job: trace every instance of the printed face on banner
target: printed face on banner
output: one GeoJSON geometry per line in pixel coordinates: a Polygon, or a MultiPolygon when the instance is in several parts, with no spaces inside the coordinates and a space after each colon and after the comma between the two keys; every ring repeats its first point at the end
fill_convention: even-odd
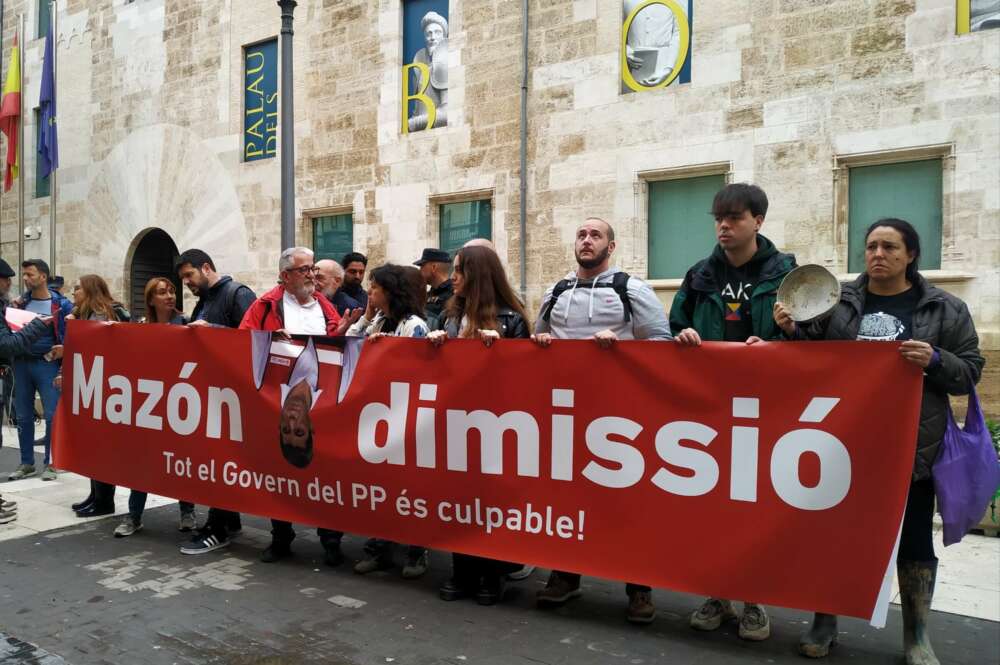
{"type": "Polygon", "coordinates": [[[690,83],[690,60],[692,25],[690,0],[623,0],[623,19],[621,31],[621,59],[622,93],[650,91],[665,87],[676,81],[683,83],[690,83]]]}
{"type": "Polygon", "coordinates": [[[244,162],[274,157],[277,153],[278,92],[277,87],[277,40],[272,40],[244,48],[244,53],[244,162]]]}
{"type": "Polygon", "coordinates": [[[402,71],[402,134],[447,125],[448,79],[448,0],[407,0],[403,5],[403,43],[404,59],[402,71]]]}

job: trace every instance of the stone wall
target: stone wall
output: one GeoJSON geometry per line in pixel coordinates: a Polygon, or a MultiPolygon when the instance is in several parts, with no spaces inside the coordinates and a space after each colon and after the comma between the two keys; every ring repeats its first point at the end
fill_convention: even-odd
{"type": "MultiPolygon", "coordinates": [[[[799,259],[846,273],[846,234],[837,225],[837,156],[949,145],[946,162],[943,270],[932,276],[970,303],[986,348],[1000,350],[1000,98],[1000,40],[997,32],[955,36],[954,0],[721,0],[695,4],[692,83],[646,93],[621,95],[619,80],[619,3],[607,0],[530,0],[528,141],[527,294],[535,308],[543,290],[573,266],[571,239],[576,225],[587,215],[605,216],[617,226],[619,265],[637,275],[647,274],[645,174],[721,163],[733,181],[753,181],[766,188],[772,203],[764,232],[799,259]]],[[[131,254],[144,229],[163,227],[182,248],[199,245],[217,257],[220,268],[261,289],[274,283],[279,240],[280,159],[242,162],[242,46],[278,35],[280,13],[272,0],[136,0],[63,0],[60,4],[60,76],[59,271],[71,279],[84,272],[100,272],[119,294],[126,288],[131,254]]],[[[452,0],[450,12],[449,127],[400,135],[400,0],[342,0],[298,4],[295,27],[296,200],[300,243],[312,242],[308,216],[326,210],[353,210],[356,245],[375,262],[412,261],[423,246],[438,244],[438,202],[468,192],[492,194],[494,239],[515,283],[520,271],[519,173],[521,4],[512,0],[452,0]]],[[[42,238],[25,243],[27,255],[48,257],[48,198],[34,199],[34,154],[26,153],[26,224],[41,227],[42,238]]],[[[1,200],[0,250],[8,262],[16,260],[16,189],[1,200]]],[[[36,104],[43,40],[30,40],[23,47],[27,107],[36,104]]],[[[36,1],[5,2],[3,71],[18,13],[28,11],[27,35],[35,35],[36,1]]],[[[662,281],[656,286],[667,303],[677,282],[662,281]]],[[[34,122],[29,114],[25,143],[33,147],[34,122]]]]}

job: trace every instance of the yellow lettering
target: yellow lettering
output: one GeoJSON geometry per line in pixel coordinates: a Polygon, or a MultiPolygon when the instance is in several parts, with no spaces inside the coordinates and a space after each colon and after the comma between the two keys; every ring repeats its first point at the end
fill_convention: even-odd
{"type": "Polygon", "coordinates": [[[273,104],[275,103],[278,96],[278,92],[276,91],[269,97],[265,100],[268,105],[273,104]]]}
{"type": "Polygon", "coordinates": [[[265,57],[263,52],[256,52],[248,51],[246,55],[246,72],[248,76],[262,71],[265,63],[265,57]],[[259,58],[259,65],[251,69],[251,62],[254,57],[259,58]]]}
{"type": "Polygon", "coordinates": [[[263,135],[258,129],[264,121],[262,117],[252,125],[245,130],[245,133],[255,137],[255,138],[262,139],[263,135]]]}
{"type": "Polygon", "coordinates": [[[430,84],[430,69],[428,65],[423,63],[412,63],[403,66],[402,73],[402,134],[409,134],[408,117],[409,101],[416,101],[422,103],[427,110],[428,119],[427,124],[428,129],[433,128],[436,120],[436,108],[433,102],[425,93],[430,84]],[[409,94],[409,77],[411,69],[417,69],[419,76],[418,92],[412,95],[409,94]]]}
{"type": "Polygon", "coordinates": [[[266,154],[271,155],[275,155],[277,152],[277,135],[275,134],[267,138],[265,145],[265,150],[266,154]]]}
{"type": "Polygon", "coordinates": [[[246,87],[246,91],[254,93],[261,98],[265,97],[263,91],[258,87],[263,80],[263,75],[262,75],[246,87]]]}
{"type": "Polygon", "coordinates": [[[260,157],[264,154],[262,149],[257,148],[257,144],[251,142],[247,142],[245,146],[245,162],[253,158],[260,157]]]}

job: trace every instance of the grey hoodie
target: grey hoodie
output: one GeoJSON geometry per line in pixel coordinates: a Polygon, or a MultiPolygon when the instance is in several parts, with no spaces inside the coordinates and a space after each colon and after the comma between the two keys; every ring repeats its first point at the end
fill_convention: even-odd
{"type": "MultiPolygon", "coordinates": [[[[581,284],[591,284],[590,280],[580,280],[574,271],[565,276],[572,285],[560,295],[551,312],[550,320],[546,322],[539,314],[535,329],[539,333],[549,333],[557,339],[580,339],[592,337],[595,333],[605,330],[612,330],[621,340],[667,340],[672,339],[664,307],[649,285],[637,277],[630,277],[627,285],[632,311],[631,321],[625,323],[624,308],[621,299],[611,286],[615,274],[623,271],[617,268],[611,268],[596,277],[594,283],[607,286],[603,288],[576,288],[581,284]]],[[[542,312],[551,298],[555,285],[546,290],[542,305],[542,312]]]]}

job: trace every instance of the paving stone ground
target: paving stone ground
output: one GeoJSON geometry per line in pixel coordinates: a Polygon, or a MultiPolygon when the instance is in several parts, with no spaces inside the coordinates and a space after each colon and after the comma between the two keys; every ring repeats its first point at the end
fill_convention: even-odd
{"type": "MultiPolygon", "coordinates": [[[[770,608],[774,636],[765,643],[744,643],[737,638],[735,624],[707,634],[690,630],[687,617],[702,599],[690,595],[655,590],[659,616],[650,626],[634,627],[624,621],[625,596],[621,583],[586,578],[583,597],[553,612],[534,609],[533,593],[543,585],[547,571],[538,571],[528,580],[513,584],[506,603],[483,608],[470,601],[444,603],[437,598],[437,587],[448,577],[449,555],[433,551],[430,571],[422,580],[404,581],[395,570],[363,577],[351,573],[350,562],[361,556],[362,537],[345,538],[346,563],[334,570],[323,565],[315,532],[299,526],[294,558],[277,564],[259,563],[258,553],[269,541],[267,521],[245,516],[243,532],[229,549],[203,556],[180,556],[176,504],[147,509],[144,530],[126,540],[111,537],[118,518],[74,522],[68,507],[51,509],[65,512],[69,525],[47,530],[0,531],[0,663],[15,665],[202,665],[287,665],[320,663],[328,665],[466,665],[586,665],[667,663],[679,665],[719,665],[731,663],[802,664],[795,645],[810,616],[800,611],[770,608]]],[[[943,665],[984,665],[1000,663],[1000,623],[935,611],[930,632],[943,665]]],[[[888,628],[878,631],[860,620],[842,619],[839,645],[827,664],[900,665],[901,621],[898,606],[890,606],[888,628]]],[[[85,483],[67,476],[54,483],[31,485],[21,493],[29,503],[49,494],[68,505],[85,483]]],[[[13,468],[17,455],[11,447],[0,449],[0,471],[13,468]]],[[[120,506],[128,493],[119,489],[120,506]]]]}

